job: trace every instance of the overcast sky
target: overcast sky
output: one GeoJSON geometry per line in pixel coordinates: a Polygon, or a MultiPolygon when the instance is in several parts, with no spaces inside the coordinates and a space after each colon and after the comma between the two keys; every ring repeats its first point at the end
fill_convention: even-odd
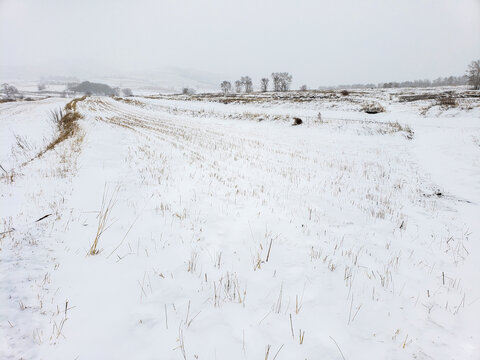
{"type": "Polygon", "coordinates": [[[86,0],[78,1],[56,0],[0,0],[0,72],[15,68],[30,74],[55,74],[84,76],[91,74],[121,74],[146,73],[165,66],[172,66],[215,73],[233,80],[241,75],[251,75],[255,80],[274,71],[290,71],[296,83],[305,83],[311,86],[406,80],[463,74],[469,62],[480,57],[480,0],[270,0],[208,0],[86,0]]]}

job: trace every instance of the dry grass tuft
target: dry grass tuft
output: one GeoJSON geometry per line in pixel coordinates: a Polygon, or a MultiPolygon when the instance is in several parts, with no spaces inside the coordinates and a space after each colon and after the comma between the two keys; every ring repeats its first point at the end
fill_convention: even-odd
{"type": "Polygon", "coordinates": [[[55,123],[58,130],[58,136],[51,142],[47,146],[45,151],[51,150],[57,145],[62,142],[71,137],[78,131],[78,125],[76,121],[82,118],[81,114],[77,112],[73,112],[69,111],[65,112],[60,109],[52,112],[51,117],[52,121],[55,123]]]}
{"type": "Polygon", "coordinates": [[[116,96],[111,97],[116,101],[120,101],[125,103],[128,104],[137,106],[144,107],[144,103],[140,102],[140,101],[128,98],[126,98],[116,96]]]}
{"type": "Polygon", "coordinates": [[[67,112],[71,112],[75,113],[77,110],[76,106],[78,102],[84,101],[86,98],[86,96],[82,96],[84,97],[76,98],[74,99],[67,104],[66,103],[65,109],[67,112]]]}
{"type": "Polygon", "coordinates": [[[410,126],[401,124],[397,121],[393,122],[390,122],[388,125],[390,126],[391,130],[392,133],[397,132],[404,132],[407,139],[412,140],[414,136],[414,133],[410,126]]]}
{"type": "Polygon", "coordinates": [[[0,178],[6,179],[5,180],[7,184],[9,184],[13,183],[15,179],[16,175],[16,174],[13,168],[9,171],[5,170],[0,164],[1,173],[0,171],[0,178]]]}
{"type": "Polygon", "coordinates": [[[78,133],[79,127],[76,121],[84,117],[76,110],[78,106],[76,106],[79,101],[83,101],[86,97],[77,98],[71,101],[65,106],[64,110],[60,109],[55,110],[51,111],[50,117],[52,122],[54,123],[58,131],[57,137],[52,140],[43,150],[38,153],[36,157],[38,158],[44,155],[48,151],[53,149],[59,144],[68,139],[72,137],[78,133]]]}
{"type": "Polygon", "coordinates": [[[97,231],[94,241],[89,250],[88,255],[95,255],[99,254],[101,250],[98,249],[98,243],[101,236],[111,225],[109,222],[110,216],[114,206],[115,206],[117,200],[117,196],[119,188],[117,187],[113,192],[108,201],[108,191],[105,186],[103,194],[101,208],[99,212],[98,220],[97,231]]]}

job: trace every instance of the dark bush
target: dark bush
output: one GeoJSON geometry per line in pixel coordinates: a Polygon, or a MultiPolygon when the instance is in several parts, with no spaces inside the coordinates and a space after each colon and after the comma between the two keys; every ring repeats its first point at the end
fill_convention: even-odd
{"type": "Polygon", "coordinates": [[[301,124],[303,123],[302,119],[298,118],[299,117],[295,117],[293,118],[293,122],[292,126],[302,125],[301,124]]]}

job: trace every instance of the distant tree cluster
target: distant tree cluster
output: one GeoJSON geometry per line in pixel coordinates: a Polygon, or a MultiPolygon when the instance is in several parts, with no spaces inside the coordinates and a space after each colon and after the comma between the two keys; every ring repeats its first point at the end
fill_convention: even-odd
{"type": "Polygon", "coordinates": [[[252,79],[248,76],[242,76],[240,80],[241,83],[245,93],[251,93],[253,90],[253,86],[252,79]]]}
{"type": "Polygon", "coordinates": [[[335,89],[363,89],[386,88],[400,88],[409,87],[418,88],[427,87],[450,86],[460,86],[468,84],[468,75],[462,76],[440,77],[432,81],[432,80],[425,79],[409,81],[399,82],[391,82],[375,84],[371,83],[363,84],[346,84],[330,87],[319,87],[320,90],[335,89]]]}
{"type": "Polygon", "coordinates": [[[354,88],[358,89],[367,88],[398,88],[411,87],[416,88],[446,86],[458,86],[471,85],[475,91],[480,89],[480,60],[475,60],[469,64],[465,75],[459,76],[440,77],[434,80],[423,79],[411,81],[397,82],[391,82],[375,84],[359,84],[341,85],[333,87],[319,87],[320,90],[327,89],[349,89],[354,88]]]}
{"type": "Polygon", "coordinates": [[[98,83],[94,83],[87,81],[85,81],[79,84],[72,84],[68,86],[68,90],[77,93],[82,93],[88,95],[93,95],[114,96],[120,96],[120,88],[113,88],[106,84],[98,83]]]}
{"type": "Polygon", "coordinates": [[[232,86],[230,82],[228,81],[223,81],[220,86],[221,86],[221,89],[224,94],[225,95],[226,95],[231,92],[232,88],[232,86]]]}
{"type": "Polygon", "coordinates": [[[421,80],[408,81],[400,82],[393,82],[378,84],[378,88],[400,88],[407,87],[418,88],[427,87],[448,86],[467,85],[467,76],[451,76],[449,77],[440,77],[432,81],[427,79],[421,80]]]}
{"type": "MultiPolygon", "coordinates": [[[[240,92],[251,93],[253,90],[253,84],[252,79],[248,76],[243,76],[239,79],[241,80],[236,80],[234,83],[234,89],[236,93],[242,93],[240,92]]],[[[221,85],[222,92],[224,92],[224,94],[227,89],[227,93],[232,92],[233,88],[230,82],[226,81],[224,81],[221,85]],[[227,83],[231,85],[228,86],[227,83]]]]}
{"type": "Polygon", "coordinates": [[[185,95],[192,95],[196,93],[195,89],[187,87],[183,87],[185,88],[182,88],[182,94],[185,95]]]}
{"type": "Polygon", "coordinates": [[[480,60],[475,60],[477,61],[472,61],[469,65],[466,74],[468,84],[472,86],[474,90],[479,90],[480,88],[480,60]]]}
{"type": "MultiPolygon", "coordinates": [[[[253,83],[252,79],[248,76],[243,76],[239,80],[234,81],[234,86],[233,88],[231,82],[224,80],[220,85],[221,91],[226,95],[233,91],[233,90],[237,93],[249,93],[253,92],[253,83]]],[[[273,91],[288,91],[290,88],[292,80],[292,75],[286,72],[279,73],[272,73],[273,91]]],[[[260,81],[260,90],[264,92],[268,91],[269,79],[267,78],[262,78],[260,81]]]]}
{"type": "MultiPolygon", "coordinates": [[[[448,86],[456,86],[471,85],[476,90],[480,90],[480,60],[470,62],[466,74],[461,76],[440,77],[434,80],[424,79],[420,79],[411,81],[395,82],[359,84],[342,85],[331,87],[319,87],[320,90],[325,89],[364,89],[368,88],[372,89],[377,88],[406,88],[404,87],[418,88],[448,86]]],[[[229,81],[223,81],[221,84],[221,90],[226,95],[234,91],[237,93],[245,92],[250,94],[253,90],[253,84],[250,76],[243,76],[234,82],[234,89],[229,81]]],[[[272,91],[281,92],[290,90],[292,79],[292,75],[287,72],[275,72],[271,74],[272,91]]],[[[270,79],[265,77],[260,79],[260,91],[265,92],[269,90],[270,79]]],[[[299,91],[307,91],[307,85],[302,85],[299,91]]]]}
{"type": "Polygon", "coordinates": [[[267,78],[262,78],[261,81],[261,91],[264,92],[268,91],[268,89],[269,79],[267,78]]]}
{"type": "Polygon", "coordinates": [[[14,86],[7,83],[3,83],[2,86],[3,93],[5,94],[7,99],[11,99],[16,98],[19,94],[19,93],[18,89],[14,86]]]}
{"type": "Polygon", "coordinates": [[[94,83],[87,81],[79,83],[68,83],[66,87],[66,92],[71,93],[79,93],[87,95],[110,96],[124,96],[126,97],[133,96],[133,91],[129,88],[125,88],[115,87],[113,88],[106,84],[98,83],[94,83]]]}
{"type": "Polygon", "coordinates": [[[291,75],[287,72],[275,72],[277,73],[272,73],[271,75],[273,82],[273,91],[289,91],[292,80],[292,75],[291,75]]]}

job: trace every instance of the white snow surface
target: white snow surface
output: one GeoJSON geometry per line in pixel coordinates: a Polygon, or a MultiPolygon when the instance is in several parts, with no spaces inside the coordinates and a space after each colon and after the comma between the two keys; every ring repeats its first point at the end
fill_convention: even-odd
{"type": "Polygon", "coordinates": [[[402,103],[380,91],[374,96],[387,110],[372,116],[358,111],[358,103],[317,101],[303,103],[282,101],[236,104],[169,98],[122,98],[90,97],[76,105],[82,116],[79,133],[38,158],[34,156],[56,135],[49,121],[49,110],[64,106],[68,100],[58,99],[0,104],[1,168],[0,195],[0,359],[460,359],[480,359],[480,102],[448,110],[435,106],[422,114],[423,103],[402,103]],[[97,233],[103,198],[113,201],[106,229],[99,238],[97,255],[87,255],[97,233]],[[302,126],[291,126],[289,119],[297,115],[305,121],[302,126]],[[414,131],[413,139],[408,139],[407,125],[414,131]],[[393,131],[396,121],[404,130],[393,131]],[[315,121],[320,110],[323,122],[315,121]]]}

